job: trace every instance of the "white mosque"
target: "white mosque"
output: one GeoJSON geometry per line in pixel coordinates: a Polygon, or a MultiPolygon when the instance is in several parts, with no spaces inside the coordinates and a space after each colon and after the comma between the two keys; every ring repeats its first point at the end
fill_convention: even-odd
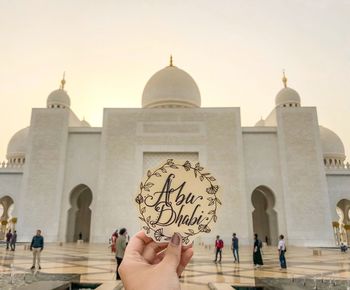
{"type": "Polygon", "coordinates": [[[20,241],[28,241],[38,228],[42,229],[46,241],[75,242],[81,232],[84,240],[92,242],[106,242],[115,228],[126,227],[131,235],[139,230],[134,195],[145,170],[153,167],[168,158],[198,160],[212,171],[223,188],[221,209],[216,227],[209,235],[201,237],[203,242],[212,242],[215,235],[220,234],[228,243],[233,232],[237,232],[242,244],[252,243],[253,233],[257,232],[262,240],[268,239],[271,244],[275,244],[280,233],[285,235],[289,245],[310,246],[333,246],[350,240],[350,165],[345,163],[346,157],[342,141],[333,131],[318,124],[316,107],[303,107],[298,93],[287,85],[287,78],[283,77],[284,86],[275,96],[275,106],[269,115],[252,127],[241,127],[240,107],[202,108],[200,91],[194,80],[188,73],[173,65],[171,60],[170,65],[155,73],[146,84],[142,97],[142,108],[104,108],[103,127],[92,127],[84,120],[80,120],[70,108],[71,100],[65,89],[65,79],[59,88],[48,95],[46,108],[33,108],[29,126],[15,133],[8,144],[6,160],[0,166],[0,201],[1,235],[8,229],[16,227],[20,241]]]}

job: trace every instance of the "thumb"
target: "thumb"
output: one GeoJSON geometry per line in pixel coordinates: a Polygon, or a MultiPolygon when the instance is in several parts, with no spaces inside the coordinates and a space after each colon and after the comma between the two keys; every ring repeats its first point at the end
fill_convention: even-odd
{"type": "Polygon", "coordinates": [[[176,271],[181,259],[181,242],[182,238],[181,237],[178,233],[174,233],[170,241],[166,250],[164,259],[162,261],[162,266],[167,268],[168,269],[176,271]]]}

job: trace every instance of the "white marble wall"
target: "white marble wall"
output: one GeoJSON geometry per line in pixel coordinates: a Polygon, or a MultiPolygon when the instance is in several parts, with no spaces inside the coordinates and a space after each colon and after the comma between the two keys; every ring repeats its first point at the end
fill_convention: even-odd
{"type": "Polygon", "coordinates": [[[243,153],[239,109],[233,108],[225,109],[106,109],[105,112],[101,143],[101,159],[100,166],[99,195],[93,222],[93,241],[101,241],[114,225],[127,227],[131,233],[138,231],[139,227],[136,210],[134,209],[133,196],[142,177],[143,152],[198,152],[200,161],[211,169],[223,187],[223,207],[220,211],[219,221],[211,236],[206,238],[209,242],[217,233],[229,240],[233,230],[239,227],[244,237],[248,237],[247,228],[247,214],[246,207],[241,205],[247,203],[244,190],[243,153]]]}
{"type": "Polygon", "coordinates": [[[190,153],[194,156],[198,156],[201,163],[209,168],[222,186],[222,198],[223,206],[220,210],[218,222],[211,234],[203,237],[202,241],[210,244],[218,233],[226,243],[230,243],[232,233],[236,231],[242,244],[251,243],[253,234],[251,195],[255,188],[262,185],[271,189],[275,198],[275,209],[278,219],[278,232],[286,235],[289,245],[334,245],[331,223],[335,218],[335,205],[342,198],[350,197],[350,174],[328,174],[326,179],[322,158],[316,108],[278,108],[269,115],[269,124],[277,123],[277,127],[241,127],[239,108],[163,109],[104,109],[103,128],[83,128],[69,127],[70,111],[61,109],[33,109],[25,166],[21,169],[12,170],[0,169],[0,197],[7,194],[15,200],[15,213],[18,217],[19,240],[29,240],[38,228],[42,229],[47,241],[65,241],[67,228],[67,213],[70,207],[70,195],[73,189],[83,183],[91,189],[93,196],[92,204],[91,242],[106,242],[115,228],[127,227],[131,235],[140,229],[134,202],[134,195],[143,174],[144,153],[170,152],[175,153],[190,153]]]}
{"type": "Polygon", "coordinates": [[[334,173],[328,173],[327,175],[327,179],[330,201],[330,209],[332,221],[337,221],[340,219],[339,218],[336,212],[336,207],[339,201],[343,200],[341,199],[346,199],[350,201],[350,172],[339,170],[335,171],[332,172],[334,173]]]}
{"type": "Polygon", "coordinates": [[[279,144],[279,154],[281,158],[281,168],[284,194],[288,239],[290,244],[307,246],[312,245],[326,246],[334,244],[331,226],[331,218],[329,208],[329,199],[322,155],[316,109],[303,107],[301,108],[282,108],[276,108],[277,122],[277,133],[279,144]]]}
{"type": "Polygon", "coordinates": [[[71,207],[71,203],[70,200],[72,191],[78,186],[82,184],[86,185],[91,189],[93,198],[90,207],[93,213],[96,204],[98,193],[99,165],[100,152],[101,132],[101,128],[70,128],[67,144],[67,153],[65,163],[64,185],[62,194],[60,216],[59,241],[66,241],[67,227],[68,219],[68,211],[71,207]]]}
{"type": "Polygon", "coordinates": [[[42,229],[44,235],[47,241],[57,241],[60,216],[61,201],[64,182],[64,171],[66,156],[66,149],[68,134],[68,129],[69,111],[66,109],[33,109],[32,113],[26,159],[26,163],[23,177],[19,207],[19,219],[18,226],[19,240],[30,240],[35,233],[37,229],[42,229]]]}
{"type": "MultiPolygon", "coordinates": [[[[285,217],[284,198],[284,193],[282,181],[280,162],[278,151],[278,144],[277,129],[274,127],[249,127],[247,128],[243,128],[243,139],[244,155],[246,187],[246,191],[248,203],[247,206],[249,214],[249,232],[250,241],[252,241],[253,237],[252,213],[254,210],[251,200],[253,191],[259,186],[265,186],[271,190],[274,196],[275,202],[274,209],[277,213],[278,232],[285,235],[288,240],[285,217]]],[[[275,239],[278,237],[270,237],[270,239],[275,239]]]]}

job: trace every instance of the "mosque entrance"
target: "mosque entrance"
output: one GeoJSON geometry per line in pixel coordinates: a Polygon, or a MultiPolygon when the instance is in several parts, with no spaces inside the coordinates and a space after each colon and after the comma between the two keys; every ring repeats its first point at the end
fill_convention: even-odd
{"type": "Polygon", "coordinates": [[[11,229],[12,231],[15,229],[15,225],[17,221],[17,219],[12,216],[12,214],[14,207],[14,202],[12,198],[11,197],[6,195],[1,198],[0,199],[0,240],[4,239],[5,236],[7,231],[11,229]]]}
{"type": "Polygon", "coordinates": [[[266,186],[259,186],[253,191],[251,199],[254,209],[252,213],[253,225],[253,231],[258,234],[259,239],[265,242],[269,245],[277,245],[278,239],[278,231],[277,214],[275,210],[274,211],[275,200],[273,192],[266,186]]]}
{"type": "Polygon", "coordinates": [[[336,208],[336,212],[338,216],[338,221],[333,222],[334,233],[337,246],[338,245],[342,243],[349,245],[350,241],[350,200],[346,199],[341,199],[337,204],[336,208]]]}
{"type": "Polygon", "coordinates": [[[70,195],[70,199],[71,207],[68,211],[67,230],[67,234],[66,236],[67,242],[75,242],[80,239],[82,239],[86,242],[88,242],[90,238],[91,212],[90,206],[92,201],[92,191],[87,185],[82,184],[75,187],[72,191],[70,195]]]}

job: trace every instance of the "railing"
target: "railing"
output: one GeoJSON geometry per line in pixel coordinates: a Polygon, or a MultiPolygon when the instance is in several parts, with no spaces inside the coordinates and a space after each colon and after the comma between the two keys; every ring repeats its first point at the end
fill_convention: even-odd
{"type": "Polygon", "coordinates": [[[350,163],[348,162],[345,164],[329,164],[325,165],[326,170],[327,169],[334,170],[350,170],[350,163]]]}
{"type": "Polygon", "coordinates": [[[24,164],[25,163],[11,163],[7,161],[4,161],[0,163],[0,169],[16,169],[23,168],[24,164]]]}

